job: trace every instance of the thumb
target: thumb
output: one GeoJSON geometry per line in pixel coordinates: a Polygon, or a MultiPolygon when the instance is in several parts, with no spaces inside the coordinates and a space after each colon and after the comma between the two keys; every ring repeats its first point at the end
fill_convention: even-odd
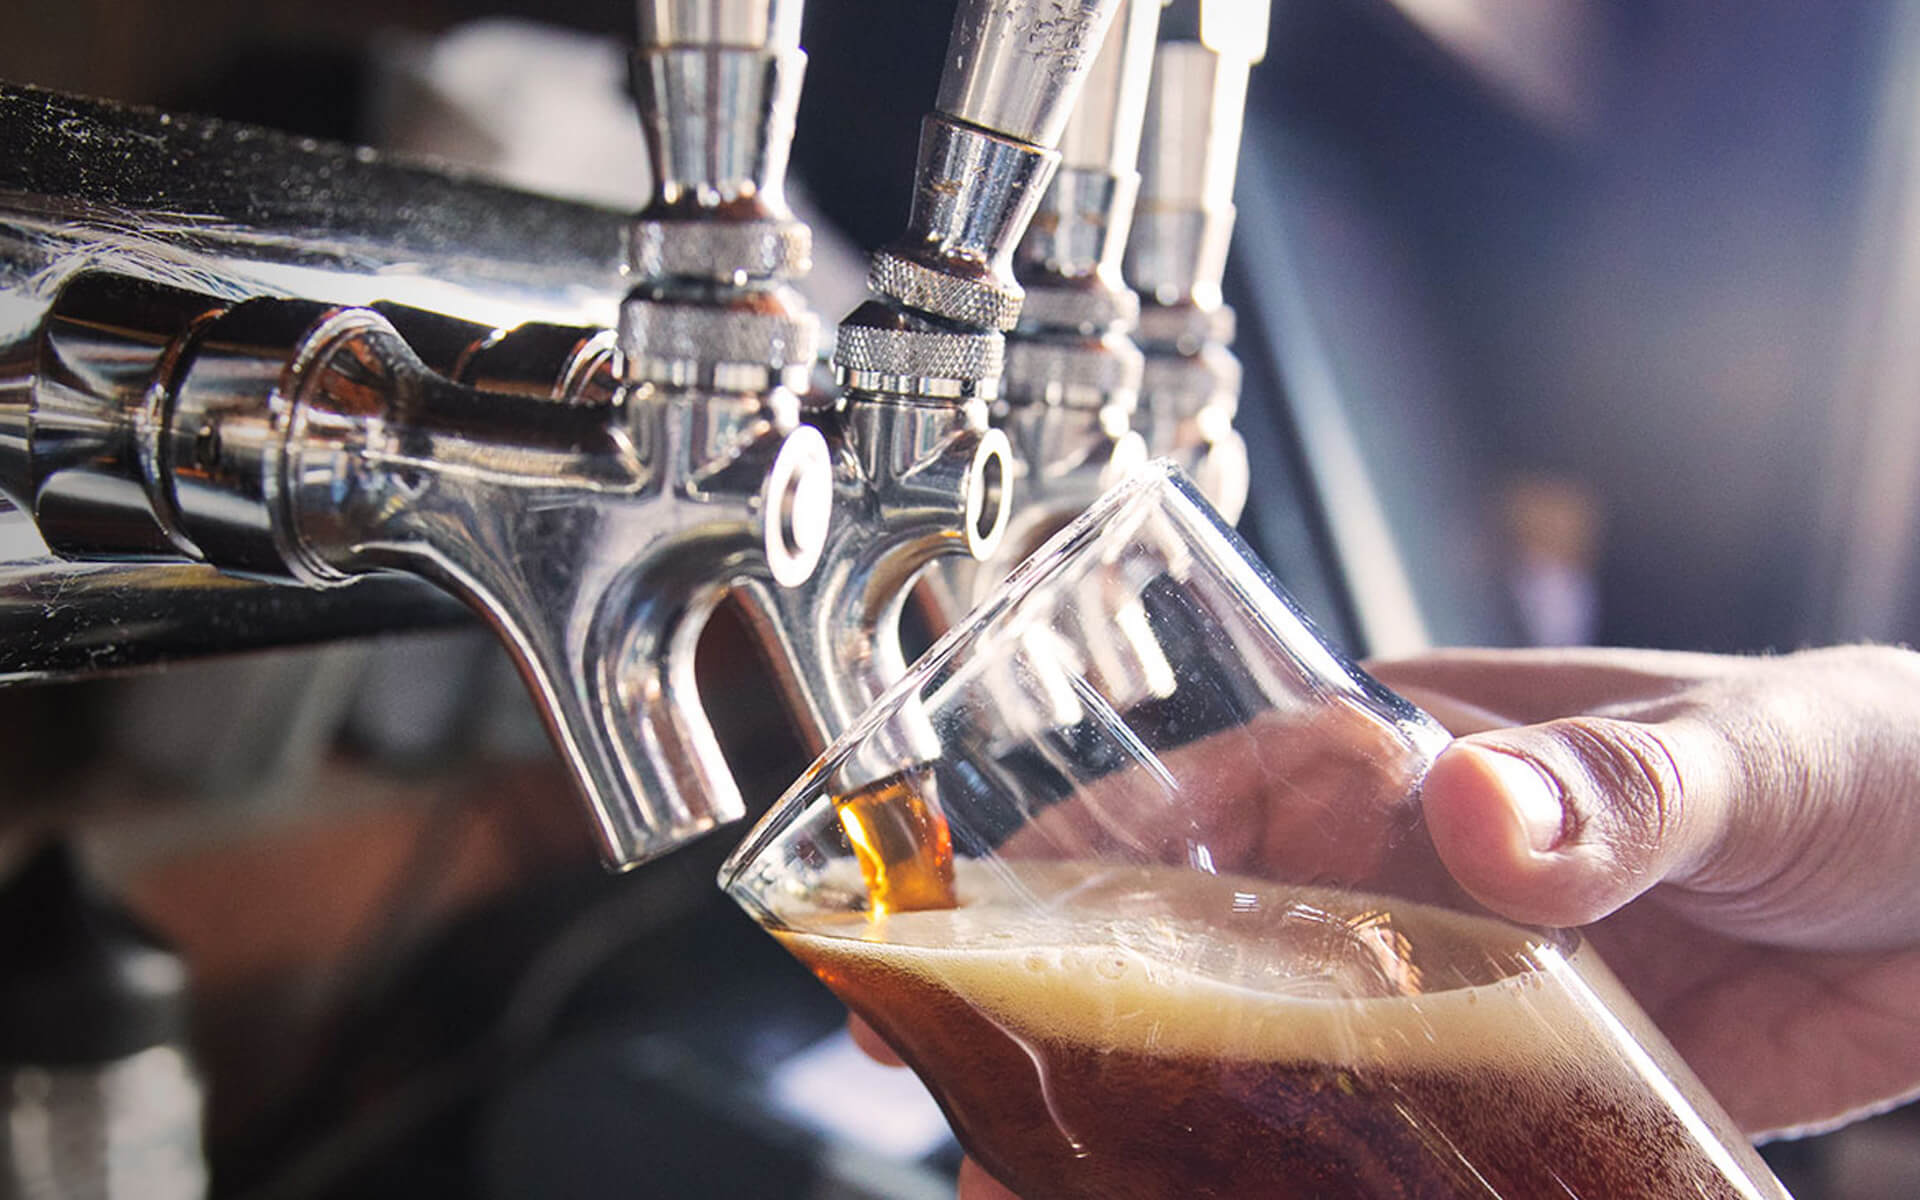
{"type": "Polygon", "coordinates": [[[1600,919],[1662,881],[1684,882],[1709,860],[1731,821],[1738,778],[1726,742],[1709,727],[1691,718],[1652,722],[1585,716],[1459,738],[1438,757],[1423,784],[1422,802],[1431,838],[1444,864],[1467,891],[1491,909],[1519,922],[1572,927],[1600,919]]]}

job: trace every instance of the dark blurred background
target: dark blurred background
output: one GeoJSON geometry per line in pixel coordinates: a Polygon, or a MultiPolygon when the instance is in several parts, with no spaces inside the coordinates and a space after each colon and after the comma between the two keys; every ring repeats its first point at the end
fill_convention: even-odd
{"type": "MultiPolygon", "coordinates": [[[[1277,0],[1269,58],[1255,73],[1231,281],[1248,375],[1240,422],[1257,464],[1245,529],[1311,609],[1363,653],[1460,643],[1578,642],[1757,652],[1856,638],[1911,641],[1920,623],[1920,180],[1920,0],[1277,0]]],[[[712,900],[704,847],[617,883],[593,876],[564,785],[483,641],[454,636],[285,657],[270,683],[198,687],[200,702],[268,746],[213,782],[142,752],[139,737],[202,672],[1,697],[16,732],[34,730],[91,770],[21,772],[11,789],[29,812],[85,795],[93,855],[195,962],[215,1090],[214,1156],[226,1194],[773,1195],[937,1195],[952,1148],[913,1140],[856,1148],[838,1175],[817,1165],[846,1132],[806,1129],[769,1112],[767,1072],[834,1028],[836,1009],[712,900]],[[540,1013],[502,1046],[489,1031],[517,997],[540,1013]],[[256,699],[294,686],[306,700],[269,722],[256,699]],[[195,797],[246,795],[210,824],[195,797]],[[230,898],[258,890],[273,901],[238,921],[230,898]]],[[[14,0],[0,44],[0,78],[457,159],[518,182],[621,206],[639,200],[646,172],[617,87],[631,11],[617,0],[494,4],[476,0],[14,0]]],[[[809,74],[793,165],[803,200],[828,235],[817,296],[828,316],[858,285],[857,251],[895,233],[952,6],[931,0],[808,0],[809,74]]],[[[1920,1138],[1902,1114],[1772,1154],[1800,1196],[1852,1200],[1920,1195],[1920,1138]]],[[[747,793],[769,801],[799,765],[783,731],[757,724],[741,683],[754,673],[719,631],[705,666],[709,695],[733,699],[747,793]]]]}

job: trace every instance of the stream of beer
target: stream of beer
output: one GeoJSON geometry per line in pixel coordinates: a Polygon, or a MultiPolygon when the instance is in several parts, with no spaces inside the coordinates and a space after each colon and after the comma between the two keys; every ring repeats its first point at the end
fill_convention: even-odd
{"type": "Polygon", "coordinates": [[[869,917],[877,921],[890,913],[956,908],[952,839],[946,819],[929,803],[927,792],[932,780],[923,772],[909,772],[890,778],[835,800],[837,817],[853,849],[869,893],[869,917]]]}

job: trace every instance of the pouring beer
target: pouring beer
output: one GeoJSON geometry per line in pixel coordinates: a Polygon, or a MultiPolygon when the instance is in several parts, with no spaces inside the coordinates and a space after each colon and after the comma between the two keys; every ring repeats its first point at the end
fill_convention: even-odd
{"type": "Polygon", "coordinates": [[[1454,1198],[1784,1198],[1785,1191],[1577,932],[1516,926],[1487,912],[1450,881],[1419,821],[1419,780],[1448,735],[1332,650],[1175,468],[1159,463],[1088,511],[932,652],[802,779],[726,866],[722,884],[921,1074],[971,1156],[1025,1200],[1088,1197],[1454,1198]],[[1080,652],[1087,628],[1143,627],[1169,670],[1131,671],[1080,652]],[[940,755],[874,778],[878,750],[926,744],[895,734],[903,726],[935,731],[940,755]],[[1126,587],[1086,587],[1099,574],[1129,581],[1126,587]]]}

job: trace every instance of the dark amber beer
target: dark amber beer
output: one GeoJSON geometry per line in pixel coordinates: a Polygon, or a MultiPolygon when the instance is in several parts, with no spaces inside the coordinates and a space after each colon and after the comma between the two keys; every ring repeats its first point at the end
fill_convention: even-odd
{"type": "Polygon", "coordinates": [[[961,862],[958,909],[850,918],[844,930],[779,934],[786,945],[899,1050],[929,1084],[970,1153],[1025,1200],[1172,1200],[1191,1197],[1367,1200],[1475,1197],[1603,1200],[1785,1196],[1725,1116],[1698,1092],[1658,1034],[1644,1024],[1604,967],[1576,942],[1437,908],[1158,868],[961,862]],[[1036,909],[1033,895],[1072,898],[1036,909]]]}

